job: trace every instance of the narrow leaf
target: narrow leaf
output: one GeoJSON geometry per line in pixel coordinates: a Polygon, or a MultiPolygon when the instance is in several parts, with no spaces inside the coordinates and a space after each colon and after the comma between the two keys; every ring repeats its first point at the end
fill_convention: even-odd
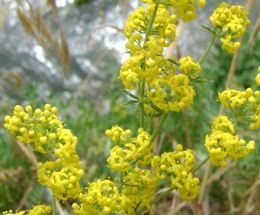
{"type": "Polygon", "coordinates": [[[127,95],[137,100],[139,100],[139,98],[128,91],[123,89],[122,91],[127,95]]]}
{"type": "Polygon", "coordinates": [[[213,83],[213,80],[206,79],[202,79],[198,78],[199,79],[195,78],[191,78],[190,80],[191,82],[200,83],[213,83]]]}
{"type": "Polygon", "coordinates": [[[169,58],[169,59],[166,60],[168,61],[178,66],[179,66],[177,62],[169,58]]]}
{"type": "Polygon", "coordinates": [[[163,114],[162,110],[161,110],[156,106],[150,102],[146,104],[149,106],[158,112],[158,113],[163,114]]]}
{"type": "Polygon", "coordinates": [[[139,102],[135,100],[133,100],[131,101],[125,102],[120,105],[121,106],[125,106],[131,104],[139,102]]]}
{"type": "Polygon", "coordinates": [[[208,32],[212,32],[212,30],[206,26],[202,25],[199,26],[203,28],[205,28],[203,29],[210,31],[208,32]]]}
{"type": "Polygon", "coordinates": [[[139,103],[135,109],[134,108],[134,112],[140,109],[142,105],[142,103],[139,103]]]}

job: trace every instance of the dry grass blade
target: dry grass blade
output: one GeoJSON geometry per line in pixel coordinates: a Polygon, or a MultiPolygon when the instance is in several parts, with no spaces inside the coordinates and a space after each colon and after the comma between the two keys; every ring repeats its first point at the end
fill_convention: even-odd
{"type": "Polygon", "coordinates": [[[0,81],[2,80],[6,80],[8,81],[11,88],[14,89],[19,90],[21,86],[22,80],[18,73],[17,72],[13,70],[10,70],[6,72],[0,76],[0,81]]]}
{"type": "MultiPolygon", "coordinates": [[[[33,19],[27,16],[24,9],[23,9],[22,5],[18,5],[20,6],[17,10],[17,14],[26,32],[31,36],[36,39],[39,44],[44,50],[47,55],[49,53],[48,52],[51,47],[55,49],[57,57],[62,60],[63,74],[65,74],[66,68],[70,67],[71,60],[70,59],[68,45],[62,28],[59,22],[58,18],[55,13],[55,15],[56,19],[59,24],[60,31],[61,49],[57,39],[54,38],[51,32],[45,23],[44,19],[42,17],[38,8],[34,10],[30,4],[29,0],[26,0],[30,8],[32,14],[34,14],[33,19]]],[[[48,0],[46,4],[51,6],[53,10],[55,9],[56,11],[56,4],[55,0],[48,0]]],[[[19,3],[17,4],[20,4],[20,0],[19,3]]]]}
{"type": "Polygon", "coordinates": [[[255,0],[248,0],[246,3],[245,7],[247,11],[251,11],[252,10],[255,3],[255,0]]]}
{"type": "Polygon", "coordinates": [[[18,17],[22,24],[25,30],[30,36],[34,36],[34,29],[33,31],[32,26],[36,25],[35,24],[34,21],[23,13],[21,9],[19,8],[18,7],[17,12],[18,17]]]}
{"type": "Polygon", "coordinates": [[[127,12],[130,5],[130,0],[119,0],[118,6],[119,5],[121,9],[121,13],[122,17],[125,17],[127,12]]]}
{"type": "Polygon", "coordinates": [[[34,13],[33,8],[30,2],[28,1],[30,0],[26,0],[27,4],[28,4],[31,15],[34,17],[34,13]]]}
{"type": "Polygon", "coordinates": [[[236,163],[234,162],[231,163],[229,160],[228,163],[227,167],[218,169],[207,181],[207,186],[214,182],[214,181],[219,180],[220,177],[231,168],[235,167],[236,165],[236,163]]]}
{"type": "Polygon", "coordinates": [[[245,211],[248,213],[252,212],[255,208],[255,206],[256,205],[252,204],[254,196],[256,192],[256,189],[253,189],[248,198],[247,201],[245,208],[245,211]]]}
{"type": "MultiPolygon", "coordinates": [[[[0,27],[0,34],[2,30],[6,19],[8,14],[11,9],[10,8],[10,4],[13,2],[11,1],[10,1],[7,6],[7,7],[4,11],[2,18],[1,16],[0,27]]],[[[2,2],[0,2],[0,13],[2,10],[2,2]]]]}
{"type": "Polygon", "coordinates": [[[38,162],[36,157],[34,153],[30,147],[26,147],[25,145],[18,141],[12,136],[15,143],[23,152],[31,163],[37,168],[37,166],[38,162]]]}
{"type": "Polygon", "coordinates": [[[254,27],[253,33],[251,35],[248,41],[249,51],[248,51],[250,55],[252,54],[252,50],[257,36],[259,31],[260,31],[260,14],[259,16],[254,27]]]}
{"type": "Polygon", "coordinates": [[[47,0],[46,3],[46,5],[51,7],[52,10],[55,14],[57,11],[56,0],[47,0]]]}
{"type": "Polygon", "coordinates": [[[41,32],[39,32],[35,26],[35,25],[30,27],[32,27],[33,34],[34,32],[34,37],[42,48],[43,48],[46,53],[47,53],[47,49],[45,41],[43,35],[42,36],[41,32]]]}
{"type": "Polygon", "coordinates": [[[63,68],[63,72],[64,76],[66,72],[66,68],[69,67],[71,62],[69,53],[68,46],[63,30],[60,25],[60,32],[61,42],[62,56],[63,68]]]}
{"type": "Polygon", "coordinates": [[[49,44],[54,46],[58,54],[60,52],[59,47],[59,45],[56,39],[54,39],[50,31],[46,25],[44,20],[40,14],[38,7],[36,10],[36,18],[37,26],[41,32],[47,39],[49,43],[49,44]]]}
{"type": "Polygon", "coordinates": [[[98,7],[94,6],[96,7],[94,7],[96,12],[101,19],[102,21],[103,24],[105,20],[105,17],[104,12],[98,9],[98,7]]]}
{"type": "Polygon", "coordinates": [[[172,215],[179,211],[180,210],[184,207],[185,207],[187,203],[188,202],[184,201],[182,202],[175,207],[174,210],[166,214],[168,215],[172,215]]]}
{"type": "Polygon", "coordinates": [[[15,70],[12,74],[15,80],[15,86],[18,91],[20,89],[22,84],[22,80],[18,73],[16,73],[15,70]]]}
{"type": "Polygon", "coordinates": [[[243,206],[246,198],[252,191],[256,190],[256,187],[259,186],[260,182],[260,181],[258,178],[252,185],[242,196],[240,202],[239,208],[241,213],[243,212],[243,206]]]}
{"type": "Polygon", "coordinates": [[[37,178],[33,177],[32,177],[30,181],[29,185],[24,194],[16,210],[19,211],[22,209],[25,204],[26,200],[27,200],[29,195],[31,192],[33,188],[34,182],[35,184],[35,179],[37,178]]]}

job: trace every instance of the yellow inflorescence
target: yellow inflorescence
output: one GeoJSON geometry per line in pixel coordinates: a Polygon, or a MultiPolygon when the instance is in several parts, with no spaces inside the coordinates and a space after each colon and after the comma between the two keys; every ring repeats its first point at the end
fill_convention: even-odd
{"type": "Polygon", "coordinates": [[[23,211],[17,212],[16,213],[12,212],[12,210],[4,212],[2,213],[5,215],[47,215],[51,213],[52,209],[50,206],[41,205],[37,205],[32,209],[27,211],[23,211]]]}
{"type": "MultiPolygon", "coordinates": [[[[188,76],[187,76],[183,74],[177,74],[179,75],[169,76],[160,76],[148,85],[147,91],[147,95],[148,97],[153,103],[155,105],[160,109],[166,113],[168,112],[168,110],[179,112],[182,108],[191,106],[193,102],[193,98],[195,94],[195,92],[192,86],[189,86],[189,81],[190,83],[188,76]],[[173,97],[172,100],[167,102],[166,98],[167,96],[166,89],[169,89],[170,95],[173,97]]],[[[152,109],[149,110],[148,108],[147,112],[156,111],[152,109]]],[[[147,107],[146,105],[145,108],[147,107]]]]}
{"type": "Polygon", "coordinates": [[[192,76],[198,76],[200,71],[201,71],[201,68],[198,62],[196,64],[190,56],[186,56],[188,57],[184,57],[180,59],[178,63],[179,65],[179,70],[183,72],[184,74],[192,76]]]}
{"type": "MultiPolygon", "coordinates": [[[[256,85],[259,86],[260,86],[260,73],[259,73],[258,73],[255,79],[256,81],[256,85]]],[[[260,72],[260,67],[259,65],[258,70],[260,72]]]]}
{"type": "Polygon", "coordinates": [[[236,39],[240,37],[245,33],[247,32],[246,27],[247,26],[251,23],[247,16],[248,13],[243,6],[239,5],[235,5],[231,6],[228,4],[224,2],[222,2],[209,19],[212,23],[214,27],[216,27],[225,33],[222,35],[220,40],[223,44],[222,49],[226,50],[230,53],[234,53],[236,49],[240,49],[240,43],[238,42],[233,42],[232,39],[236,39]]]}
{"type": "Polygon", "coordinates": [[[53,190],[54,196],[61,200],[66,200],[69,198],[77,198],[82,189],[79,184],[79,181],[84,174],[79,159],[79,157],[76,152],[77,138],[73,135],[69,129],[65,129],[62,123],[56,115],[57,111],[57,108],[50,105],[46,104],[43,111],[39,109],[33,110],[31,106],[27,106],[25,110],[19,105],[15,106],[14,111],[14,116],[6,116],[4,127],[10,131],[19,140],[27,144],[33,143],[36,150],[42,153],[53,153],[58,158],[53,161],[48,161],[44,163],[40,162],[38,164],[38,169],[37,174],[39,182],[49,187],[53,190]]]}
{"type": "MultiPolygon", "coordinates": [[[[249,127],[251,130],[255,130],[259,128],[260,128],[260,91],[256,90],[257,91],[253,91],[251,88],[247,88],[245,91],[241,91],[230,89],[228,89],[220,93],[219,91],[219,99],[222,104],[229,108],[234,112],[241,115],[240,117],[248,121],[249,117],[252,121],[249,127]],[[248,115],[248,113],[253,113],[252,115],[248,115]]],[[[256,85],[259,85],[260,81],[260,77],[258,73],[255,79],[256,81],[256,85]]],[[[259,73],[260,71],[260,66],[258,69],[259,73]]]]}
{"type": "Polygon", "coordinates": [[[107,160],[109,165],[113,170],[121,172],[127,172],[133,168],[133,163],[138,162],[141,166],[145,166],[151,163],[152,153],[153,144],[150,143],[151,137],[149,133],[145,131],[141,128],[138,130],[138,134],[137,138],[131,138],[131,131],[129,130],[124,131],[122,128],[116,126],[111,129],[106,131],[106,135],[111,138],[113,142],[117,144],[116,146],[112,148],[109,158],[107,160]]]}
{"type": "MultiPolygon", "coordinates": [[[[175,22],[178,16],[174,15],[169,15],[167,7],[172,6],[184,22],[193,20],[197,16],[194,4],[195,3],[200,7],[204,7],[206,3],[204,0],[194,1],[182,1],[168,0],[163,3],[165,4],[159,4],[155,17],[151,31],[151,34],[146,39],[143,37],[143,33],[147,33],[148,26],[154,10],[156,6],[152,0],[143,1],[143,3],[148,3],[145,9],[141,6],[128,17],[124,31],[128,41],[125,46],[129,52],[130,56],[125,62],[120,71],[120,78],[127,89],[132,90],[137,88],[141,83],[142,78],[147,85],[147,102],[151,102],[161,110],[166,113],[170,110],[179,112],[182,108],[190,106],[193,101],[194,92],[193,87],[189,85],[189,80],[188,76],[197,76],[201,70],[199,63],[194,63],[191,57],[188,56],[183,58],[179,61],[179,69],[185,74],[177,75],[173,74],[176,70],[173,63],[176,59],[172,56],[168,62],[163,56],[164,48],[169,46],[175,39],[175,22]]],[[[158,111],[144,103],[144,108],[148,114],[158,111]]]]}
{"type": "Polygon", "coordinates": [[[239,139],[239,135],[235,135],[235,131],[234,129],[235,125],[229,121],[227,116],[220,116],[215,118],[212,124],[211,134],[207,135],[205,139],[205,146],[210,154],[210,160],[213,165],[218,166],[226,167],[227,163],[225,159],[228,155],[232,160],[238,160],[238,159],[246,156],[255,149],[255,141],[249,141],[246,145],[246,141],[242,139],[239,139]]]}
{"type": "Polygon", "coordinates": [[[192,176],[194,175],[190,172],[196,162],[192,150],[183,150],[183,148],[179,143],[176,148],[176,151],[172,152],[164,153],[160,156],[154,156],[152,160],[152,166],[155,167],[156,175],[159,179],[165,180],[166,176],[170,176],[172,184],[171,187],[178,189],[179,193],[183,200],[192,200],[197,197],[199,193],[199,189],[198,185],[199,183],[199,179],[192,176]]]}

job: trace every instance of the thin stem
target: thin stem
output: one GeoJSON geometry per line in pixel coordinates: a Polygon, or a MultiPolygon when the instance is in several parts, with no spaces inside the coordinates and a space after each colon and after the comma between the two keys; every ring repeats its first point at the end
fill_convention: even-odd
{"type": "Polygon", "coordinates": [[[56,197],[55,199],[52,195],[52,215],[56,215],[56,197]]]}
{"type": "Polygon", "coordinates": [[[209,160],[210,156],[209,156],[203,160],[198,166],[191,171],[192,175],[193,174],[197,171],[209,160]]]}
{"type": "Polygon", "coordinates": [[[219,0],[216,0],[216,8],[220,7],[219,6],[219,0]]]}
{"type": "Polygon", "coordinates": [[[206,50],[205,51],[205,52],[199,60],[200,61],[198,61],[200,65],[205,58],[209,52],[217,36],[213,34],[212,33],[212,38],[206,50]]]}
{"type": "MultiPolygon", "coordinates": [[[[152,205],[157,202],[165,196],[172,192],[175,188],[170,188],[170,189],[163,193],[157,196],[150,204],[152,205]]],[[[135,215],[139,215],[140,214],[147,209],[145,207],[141,209],[135,213],[135,215]]]]}
{"type": "MultiPolygon", "coordinates": [[[[51,192],[52,196],[52,215],[56,215],[56,199],[53,194],[53,191],[51,192]]],[[[48,151],[49,161],[52,161],[52,154],[53,153],[49,152],[48,151]]]]}
{"type": "MultiPolygon", "coordinates": [[[[145,78],[141,78],[140,93],[140,100],[141,104],[140,115],[140,127],[143,128],[144,128],[144,103],[145,85],[145,78]]],[[[153,13],[149,22],[149,23],[146,34],[143,46],[148,41],[149,37],[151,34],[151,32],[153,24],[156,14],[156,13],[158,9],[159,3],[156,3],[154,9],[153,13]]],[[[144,58],[144,63],[142,69],[143,70],[145,70],[145,60],[144,58]]]]}
{"type": "Polygon", "coordinates": [[[158,9],[159,3],[156,3],[154,9],[153,13],[150,20],[147,30],[144,42],[144,45],[148,40],[150,38],[148,38],[151,34],[151,32],[154,20],[158,9]]]}
{"type": "Polygon", "coordinates": [[[140,101],[142,105],[141,104],[140,115],[140,127],[143,128],[144,128],[144,105],[143,100],[144,102],[144,96],[145,82],[145,78],[142,78],[141,81],[140,97],[140,101]]]}
{"type": "Polygon", "coordinates": [[[151,143],[154,141],[160,130],[166,119],[168,115],[168,113],[166,113],[160,120],[158,125],[154,131],[151,138],[151,143]]]}
{"type": "Polygon", "coordinates": [[[249,105],[247,109],[246,108],[242,114],[241,113],[241,117],[242,117],[256,105],[256,103],[252,103],[254,104],[249,105]]]}

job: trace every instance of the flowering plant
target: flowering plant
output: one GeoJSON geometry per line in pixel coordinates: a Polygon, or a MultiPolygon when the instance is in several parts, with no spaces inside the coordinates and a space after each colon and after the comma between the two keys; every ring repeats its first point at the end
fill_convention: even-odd
{"type": "MultiPolygon", "coordinates": [[[[235,40],[240,37],[246,32],[246,28],[250,23],[245,8],[239,5],[231,6],[224,2],[216,1],[217,8],[210,17],[214,30],[202,26],[211,32],[212,40],[202,57],[196,62],[189,56],[182,57],[177,62],[175,57],[165,58],[164,51],[176,38],[176,20],[180,19],[185,23],[193,20],[197,17],[196,6],[203,7],[207,4],[205,0],[189,0],[185,1],[171,0],[142,0],[146,7],[140,7],[128,17],[124,31],[125,35],[128,40],[125,46],[130,56],[121,67],[119,76],[126,89],[125,93],[133,99],[126,104],[137,104],[137,109],[140,114],[140,127],[135,130],[139,133],[135,136],[131,130],[115,126],[105,131],[106,135],[114,145],[107,160],[110,169],[120,173],[120,178],[114,181],[107,179],[100,179],[90,184],[84,191],[79,182],[84,174],[76,151],[77,139],[57,116],[57,108],[48,104],[44,105],[44,110],[39,109],[33,110],[30,105],[23,108],[19,105],[15,106],[13,116],[6,116],[4,127],[20,141],[28,145],[33,144],[36,151],[48,155],[47,162],[38,162],[37,169],[38,182],[51,189],[53,193],[52,207],[43,205],[37,205],[31,210],[14,213],[10,211],[4,214],[45,214],[56,213],[55,199],[64,201],[69,198],[78,199],[72,205],[73,213],[78,215],[115,214],[139,214],[151,210],[152,205],[176,188],[183,200],[193,200],[200,194],[199,184],[201,180],[193,175],[199,168],[209,160],[213,165],[225,167],[227,158],[235,160],[246,156],[255,150],[255,141],[247,142],[235,134],[235,124],[222,113],[212,121],[211,133],[206,136],[205,143],[209,156],[194,168],[196,160],[192,149],[185,149],[178,143],[174,152],[165,152],[159,155],[153,153],[153,143],[170,111],[178,112],[187,107],[191,106],[196,95],[193,83],[203,83],[209,81],[202,79],[200,66],[218,36],[223,44],[222,49],[232,54],[240,47],[240,43],[235,40]],[[170,178],[171,187],[168,191],[154,198],[155,193],[159,180],[164,180],[170,178]],[[161,117],[157,127],[154,131],[152,127],[155,117],[161,117]],[[172,15],[168,12],[170,8],[174,11],[172,15]]],[[[219,93],[219,100],[225,107],[229,108],[237,115],[239,120],[250,122],[249,129],[254,130],[260,127],[260,93],[249,88],[244,91],[229,89],[219,93]]],[[[256,77],[256,85],[260,85],[260,78],[259,73],[256,77]]]]}

